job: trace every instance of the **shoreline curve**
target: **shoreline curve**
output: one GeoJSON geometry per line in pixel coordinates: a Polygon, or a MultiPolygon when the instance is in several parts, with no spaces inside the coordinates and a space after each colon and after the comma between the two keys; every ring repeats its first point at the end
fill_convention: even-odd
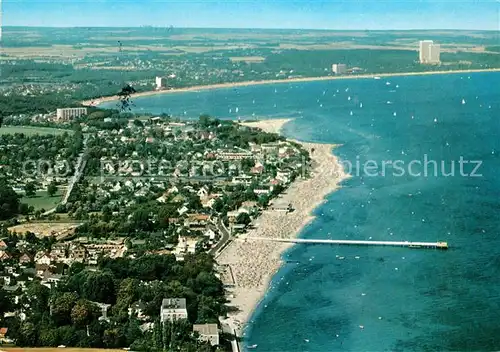
{"type": "MultiPolygon", "coordinates": [[[[153,91],[149,91],[132,94],[131,97],[135,98],[158,95],[200,91],[217,89],[232,88],[251,86],[275,84],[295,83],[321,81],[358,79],[366,79],[378,77],[382,78],[387,77],[417,76],[428,75],[454,74],[467,73],[490,72],[500,72],[500,68],[493,68],[491,69],[452,70],[450,71],[432,71],[414,72],[392,73],[365,74],[346,76],[335,76],[309,77],[285,79],[237,82],[195,86],[168,90],[153,91]]],[[[113,96],[107,96],[99,98],[81,101],[82,106],[97,106],[103,103],[119,100],[118,94],[113,96]]]]}
{"type": "MultiPolygon", "coordinates": [[[[247,237],[269,237],[296,238],[309,223],[317,217],[312,212],[318,207],[325,202],[328,195],[340,188],[340,183],[351,176],[344,172],[343,168],[337,157],[333,153],[333,149],[339,145],[330,144],[311,143],[288,139],[301,145],[310,152],[312,167],[310,178],[305,179],[299,178],[291,184],[281,198],[291,203],[296,211],[287,214],[266,209],[255,221],[257,227],[235,238],[216,258],[218,265],[230,266],[235,282],[234,288],[228,289],[228,296],[229,304],[238,308],[238,312],[228,314],[228,318],[224,322],[241,337],[245,335],[244,331],[251,317],[268,291],[272,286],[272,279],[284,263],[282,254],[294,244],[276,242],[252,240],[247,237]]],[[[273,119],[254,122],[243,122],[242,125],[261,129],[271,133],[281,133],[283,126],[293,119],[273,119]]]]}

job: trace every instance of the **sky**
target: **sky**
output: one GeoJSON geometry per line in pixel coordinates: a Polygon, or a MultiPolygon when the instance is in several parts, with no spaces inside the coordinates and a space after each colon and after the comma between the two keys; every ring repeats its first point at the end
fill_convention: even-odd
{"type": "Polygon", "coordinates": [[[84,27],[134,27],[143,25],[206,28],[284,28],[348,30],[359,29],[377,30],[384,29],[469,29],[500,30],[500,0],[348,0],[291,0],[106,0],[0,0],[3,4],[3,21],[6,26],[84,27]]]}

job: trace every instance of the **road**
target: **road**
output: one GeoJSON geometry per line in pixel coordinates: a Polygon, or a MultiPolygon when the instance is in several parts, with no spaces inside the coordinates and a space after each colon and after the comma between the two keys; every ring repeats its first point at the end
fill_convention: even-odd
{"type": "Polygon", "coordinates": [[[217,244],[211,249],[210,248],[209,254],[215,255],[220,249],[224,247],[229,240],[230,240],[231,236],[227,228],[223,224],[221,219],[218,219],[217,223],[214,226],[215,230],[219,232],[221,234],[221,238],[217,244]]]}
{"type": "MultiPolygon", "coordinates": [[[[75,168],[75,172],[70,181],[68,187],[64,196],[60,204],[64,205],[67,204],[68,200],[75,185],[79,180],[83,173],[86,163],[85,154],[88,139],[88,135],[85,135],[83,142],[83,150],[78,156],[75,168]]],[[[48,215],[55,212],[57,207],[54,207],[41,215],[48,215]]]]}

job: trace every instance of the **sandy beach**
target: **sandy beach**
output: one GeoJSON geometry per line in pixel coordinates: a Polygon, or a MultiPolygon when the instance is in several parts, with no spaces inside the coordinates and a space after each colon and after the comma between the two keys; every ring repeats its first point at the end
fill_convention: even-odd
{"type": "MultiPolygon", "coordinates": [[[[287,214],[282,212],[267,210],[255,221],[256,228],[242,235],[229,244],[217,258],[218,264],[230,265],[235,281],[236,288],[229,290],[230,304],[238,307],[240,311],[229,316],[232,326],[239,327],[240,333],[253,311],[266,292],[272,277],[282,264],[281,256],[284,251],[289,248],[289,244],[266,241],[252,240],[246,237],[265,237],[294,238],[299,234],[303,227],[313,220],[312,211],[324,201],[325,197],[339,187],[339,183],[348,177],[344,172],[337,158],[332,154],[332,150],[336,145],[326,144],[309,143],[294,141],[301,144],[310,151],[313,165],[311,177],[307,179],[297,179],[281,197],[291,203],[295,211],[287,214]]],[[[290,119],[280,119],[243,123],[243,125],[260,128],[268,132],[278,133],[281,129],[290,119]]]]}
{"type": "MultiPolygon", "coordinates": [[[[150,91],[137,93],[130,96],[133,98],[156,95],[198,91],[216,89],[242,87],[246,86],[285,83],[293,83],[317,81],[355,79],[362,79],[378,77],[382,78],[387,77],[410,76],[426,75],[449,74],[471,73],[478,72],[498,72],[500,69],[493,69],[456,70],[452,71],[436,71],[416,72],[394,73],[367,74],[344,76],[308,77],[276,80],[250,81],[207,85],[203,85],[177,89],[156,91],[150,91]]],[[[115,101],[119,99],[119,96],[108,96],[90,100],[82,101],[81,104],[85,106],[96,106],[104,102],[115,101]]]]}

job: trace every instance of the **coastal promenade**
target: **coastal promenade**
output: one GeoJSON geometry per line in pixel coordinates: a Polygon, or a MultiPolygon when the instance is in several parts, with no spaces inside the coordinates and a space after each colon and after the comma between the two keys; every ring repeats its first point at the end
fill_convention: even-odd
{"type": "MultiPolygon", "coordinates": [[[[258,237],[291,239],[296,238],[300,231],[315,217],[310,213],[323,202],[326,196],[338,188],[340,182],[349,177],[344,171],[337,158],[331,153],[335,146],[331,144],[309,143],[295,141],[311,152],[312,168],[310,178],[297,178],[280,198],[284,202],[293,203],[294,213],[287,213],[280,211],[266,210],[254,221],[254,228],[247,233],[237,237],[258,237]]],[[[234,286],[227,289],[229,304],[238,308],[238,311],[229,313],[228,324],[234,328],[239,336],[244,336],[244,328],[253,311],[268,289],[272,277],[283,263],[281,254],[293,245],[291,243],[272,241],[247,241],[239,238],[230,242],[220,253],[217,257],[217,264],[229,266],[234,276],[234,286]]],[[[242,124],[247,126],[260,128],[267,132],[278,133],[284,124],[291,120],[285,119],[279,120],[267,120],[242,124]]]]}

